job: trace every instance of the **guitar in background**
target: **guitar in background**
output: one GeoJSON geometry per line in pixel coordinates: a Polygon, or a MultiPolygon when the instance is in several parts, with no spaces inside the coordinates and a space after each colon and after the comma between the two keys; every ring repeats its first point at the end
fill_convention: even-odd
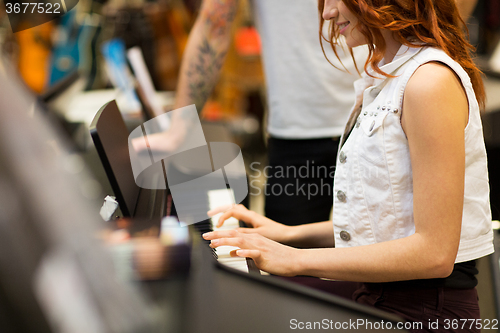
{"type": "Polygon", "coordinates": [[[32,28],[20,31],[14,34],[16,40],[18,45],[18,68],[21,76],[29,88],[37,93],[41,93],[46,86],[47,80],[49,75],[48,71],[51,53],[51,35],[54,30],[54,21],[50,21],[46,23],[32,28]]]}
{"type": "Polygon", "coordinates": [[[98,36],[101,30],[101,17],[100,13],[102,5],[102,0],[101,2],[90,0],[80,0],[79,5],[61,18],[61,22],[56,31],[52,58],[50,66],[50,72],[49,85],[50,87],[76,70],[88,77],[87,88],[91,87],[95,78],[97,65],[96,62],[96,45],[98,36]]]}

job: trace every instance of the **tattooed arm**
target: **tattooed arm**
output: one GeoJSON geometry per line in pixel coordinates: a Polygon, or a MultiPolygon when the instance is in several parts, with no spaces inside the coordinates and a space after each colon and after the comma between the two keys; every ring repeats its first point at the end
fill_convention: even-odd
{"type": "MultiPolygon", "coordinates": [[[[173,108],[175,110],[190,105],[195,104],[199,113],[210,96],[216,83],[231,40],[231,29],[239,0],[203,0],[201,9],[194,26],[190,34],[183,58],[176,95],[176,101],[173,108]]],[[[148,142],[141,138],[131,140],[135,150],[139,152],[147,149],[148,145],[157,151],[174,152],[181,147],[188,134],[193,123],[185,113],[174,113],[171,117],[171,122],[169,130],[159,133],[148,135],[148,142]]]]}
{"type": "Polygon", "coordinates": [[[231,27],[237,10],[238,0],[203,0],[201,9],[192,31],[191,31],[181,67],[178,85],[176,102],[174,106],[174,109],[193,104],[196,104],[198,112],[200,112],[211,93],[216,83],[231,40],[231,27]]]}

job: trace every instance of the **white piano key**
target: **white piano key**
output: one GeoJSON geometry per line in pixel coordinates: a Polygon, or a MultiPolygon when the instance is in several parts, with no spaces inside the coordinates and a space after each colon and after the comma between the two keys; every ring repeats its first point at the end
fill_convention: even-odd
{"type": "MultiPolygon", "coordinates": [[[[219,259],[217,260],[222,264],[248,273],[248,267],[246,258],[238,257],[231,257],[230,252],[240,248],[231,246],[219,246],[216,250],[219,259]]],[[[234,196],[232,190],[228,189],[223,189],[221,190],[213,190],[208,192],[210,209],[214,209],[226,205],[234,205],[234,196]]],[[[227,219],[222,227],[218,228],[216,227],[219,217],[223,214],[221,213],[214,215],[211,219],[212,227],[214,231],[219,230],[231,230],[239,227],[239,222],[236,218],[232,218],[227,219]]]]}

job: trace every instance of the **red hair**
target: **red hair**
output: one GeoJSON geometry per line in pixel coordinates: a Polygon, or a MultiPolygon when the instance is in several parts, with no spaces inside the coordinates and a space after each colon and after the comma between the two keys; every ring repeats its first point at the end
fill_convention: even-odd
{"type": "MultiPolygon", "coordinates": [[[[364,67],[366,71],[369,64],[376,73],[389,77],[391,76],[379,69],[378,64],[382,59],[386,50],[386,43],[379,29],[392,30],[395,40],[404,45],[415,47],[429,46],[441,49],[464,68],[471,80],[475,94],[481,108],[483,109],[485,104],[485,91],[481,76],[481,72],[473,62],[472,55],[474,48],[468,41],[468,31],[459,13],[454,0],[342,0],[344,4],[351,12],[357,16],[359,23],[357,27],[368,41],[369,55],[364,67]]],[[[339,35],[339,28],[330,21],[330,35],[328,39],[321,33],[325,21],[322,16],[325,0],[318,0],[318,6],[320,17],[320,40],[323,51],[323,40],[329,42],[337,56],[336,47],[339,35]]]]}

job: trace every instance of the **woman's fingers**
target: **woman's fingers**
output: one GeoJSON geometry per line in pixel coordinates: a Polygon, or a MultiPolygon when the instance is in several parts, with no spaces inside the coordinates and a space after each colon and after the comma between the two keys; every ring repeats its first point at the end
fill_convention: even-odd
{"type": "Polygon", "coordinates": [[[248,211],[243,205],[239,204],[229,204],[227,205],[222,205],[211,210],[207,212],[207,215],[212,216],[222,212],[223,213],[234,210],[235,211],[248,211]]]}
{"type": "Polygon", "coordinates": [[[233,237],[237,236],[238,232],[236,229],[232,229],[234,230],[223,230],[208,232],[203,234],[202,237],[206,240],[212,240],[227,237],[233,237]]]}
{"type": "Polygon", "coordinates": [[[210,218],[211,217],[219,213],[221,213],[225,212],[230,209],[234,207],[233,203],[228,205],[224,205],[220,206],[208,211],[207,214],[210,218]]]}
{"type": "Polygon", "coordinates": [[[255,236],[248,234],[246,235],[236,230],[224,230],[222,231],[216,231],[203,234],[203,238],[211,241],[210,247],[215,248],[221,246],[233,246],[241,248],[245,248],[252,247],[252,243],[246,241],[250,238],[255,236]]]}
{"type": "Polygon", "coordinates": [[[231,251],[230,254],[231,257],[241,257],[250,258],[254,260],[254,261],[258,260],[261,256],[261,252],[258,250],[238,249],[231,251]]]}
{"type": "Polygon", "coordinates": [[[224,212],[219,218],[219,219],[216,225],[217,228],[220,228],[228,218],[233,217],[233,210],[231,210],[224,212]]]}
{"type": "Polygon", "coordinates": [[[257,250],[243,249],[238,249],[240,250],[235,250],[235,252],[238,257],[242,257],[251,258],[255,261],[258,261],[261,256],[261,251],[257,250]]]}
{"type": "Polygon", "coordinates": [[[252,212],[247,209],[242,205],[225,205],[227,206],[222,206],[208,212],[207,215],[212,216],[218,213],[223,212],[218,221],[215,227],[221,227],[228,218],[233,217],[239,220],[246,222],[251,222],[251,218],[252,212]]]}
{"type": "Polygon", "coordinates": [[[236,230],[241,233],[246,234],[260,234],[260,230],[255,228],[238,228],[234,230],[236,230]]]}
{"type": "Polygon", "coordinates": [[[215,248],[221,246],[225,246],[244,247],[244,239],[241,237],[234,237],[230,238],[220,238],[211,240],[210,247],[215,248]]]}

